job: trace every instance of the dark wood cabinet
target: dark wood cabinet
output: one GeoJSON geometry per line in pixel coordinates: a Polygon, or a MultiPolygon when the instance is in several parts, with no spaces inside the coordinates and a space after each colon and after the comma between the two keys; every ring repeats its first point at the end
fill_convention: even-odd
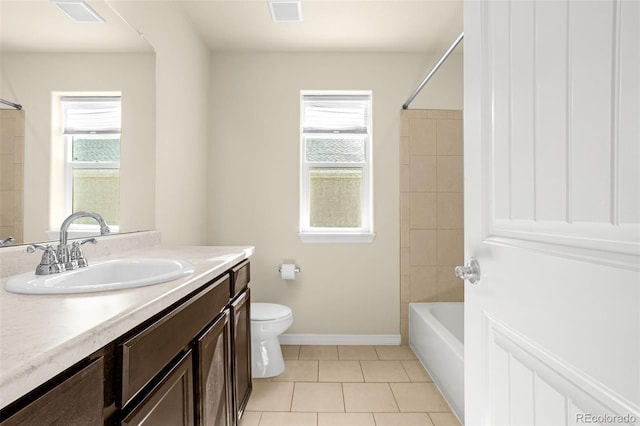
{"type": "Polygon", "coordinates": [[[125,407],[144,386],[148,385],[163,368],[192,342],[195,338],[229,303],[228,291],[230,276],[226,275],[210,284],[206,288],[172,310],[122,343],[117,346],[121,376],[120,380],[122,384],[117,402],[119,408],[125,407]]]}
{"type": "Polygon", "coordinates": [[[230,294],[230,298],[233,299],[242,292],[246,289],[250,281],[250,264],[248,260],[247,260],[240,263],[231,269],[231,279],[230,294]]]}
{"type": "Polygon", "coordinates": [[[193,362],[191,350],[185,354],[181,358],[167,373],[163,375],[158,383],[146,396],[121,422],[122,426],[150,425],[192,426],[194,422],[193,362]]]}
{"type": "Polygon", "coordinates": [[[197,406],[196,411],[196,424],[203,426],[235,426],[232,398],[232,377],[229,310],[227,309],[222,314],[197,340],[196,347],[196,362],[197,366],[196,385],[197,406]]]}
{"type": "Polygon", "coordinates": [[[2,426],[32,426],[52,425],[69,426],[74,425],[81,426],[103,424],[103,377],[104,359],[100,357],[77,371],[72,370],[64,373],[65,377],[52,387],[29,403],[12,416],[0,422],[2,426]]]}
{"type": "Polygon", "coordinates": [[[113,341],[73,367],[0,411],[0,426],[49,425],[166,425],[237,426],[251,393],[251,342],[249,272],[249,261],[244,261],[113,341]]]}
{"type": "Polygon", "coordinates": [[[241,417],[248,402],[252,389],[251,362],[251,344],[250,303],[250,290],[247,288],[234,299],[232,303],[231,308],[233,319],[233,345],[232,343],[234,361],[233,365],[234,405],[235,414],[238,419],[241,417]]]}

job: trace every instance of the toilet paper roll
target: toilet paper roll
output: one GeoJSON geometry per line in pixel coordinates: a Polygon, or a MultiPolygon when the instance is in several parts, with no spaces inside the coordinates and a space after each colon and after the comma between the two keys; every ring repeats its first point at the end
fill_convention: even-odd
{"type": "Polygon", "coordinates": [[[294,264],[282,264],[280,268],[281,278],[284,280],[295,280],[296,276],[296,274],[295,276],[297,266],[294,264]]]}

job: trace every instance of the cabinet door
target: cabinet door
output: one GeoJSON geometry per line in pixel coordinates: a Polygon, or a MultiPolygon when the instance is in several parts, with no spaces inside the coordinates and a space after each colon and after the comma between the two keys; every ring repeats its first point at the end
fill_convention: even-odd
{"type": "Polygon", "coordinates": [[[232,301],[233,331],[233,371],[235,412],[238,420],[241,416],[247,403],[252,390],[251,361],[251,335],[250,312],[250,290],[248,289],[242,293],[232,301]]]}
{"type": "Polygon", "coordinates": [[[203,426],[233,426],[235,416],[233,412],[232,399],[230,337],[230,329],[229,314],[227,310],[196,340],[196,362],[197,368],[196,377],[196,413],[197,417],[196,424],[203,426]]]}
{"type": "Polygon", "coordinates": [[[185,426],[194,424],[193,366],[193,358],[190,350],[180,359],[151,391],[122,421],[121,425],[160,425],[185,426]]]}
{"type": "Polygon", "coordinates": [[[74,425],[101,425],[103,421],[103,358],[100,357],[41,396],[11,417],[1,422],[2,426],[15,426],[74,425]]]}

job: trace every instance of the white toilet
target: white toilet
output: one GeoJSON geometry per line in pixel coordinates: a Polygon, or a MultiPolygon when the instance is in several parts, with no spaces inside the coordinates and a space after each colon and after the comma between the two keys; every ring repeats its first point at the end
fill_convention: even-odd
{"type": "Polygon", "coordinates": [[[259,378],[273,377],[282,373],[285,367],[278,336],[283,333],[290,327],[293,322],[293,316],[290,308],[283,305],[271,303],[251,303],[250,307],[251,313],[251,333],[252,355],[252,377],[259,378]]]}

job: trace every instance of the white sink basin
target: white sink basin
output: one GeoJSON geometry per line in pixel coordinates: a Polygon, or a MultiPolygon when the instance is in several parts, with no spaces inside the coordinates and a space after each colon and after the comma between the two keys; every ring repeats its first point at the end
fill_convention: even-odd
{"type": "Polygon", "coordinates": [[[186,261],[170,259],[120,259],[91,264],[87,267],[50,275],[36,275],[34,271],[14,276],[8,279],[4,288],[9,292],[25,294],[55,294],[95,292],[138,287],[162,283],[184,277],[194,272],[194,265],[186,261]]]}

